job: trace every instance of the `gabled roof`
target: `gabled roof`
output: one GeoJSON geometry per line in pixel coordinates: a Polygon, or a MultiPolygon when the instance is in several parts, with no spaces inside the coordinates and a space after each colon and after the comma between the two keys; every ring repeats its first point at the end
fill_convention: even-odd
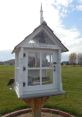
{"type": "Polygon", "coordinates": [[[21,45],[25,45],[23,44],[28,42],[28,40],[29,40],[36,36],[37,34],[43,30],[45,33],[49,34],[54,44],[58,45],[63,53],[64,52],[68,51],[68,50],[61,42],[58,38],[53,32],[50,27],[49,27],[45,21],[35,29],[34,30],[31,34],[25,37],[25,39],[16,46],[13,51],[14,52],[21,47],[23,46],[21,45]]]}

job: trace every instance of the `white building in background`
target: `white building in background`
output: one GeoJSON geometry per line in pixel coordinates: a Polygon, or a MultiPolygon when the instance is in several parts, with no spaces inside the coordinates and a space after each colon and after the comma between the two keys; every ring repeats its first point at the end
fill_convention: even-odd
{"type": "Polygon", "coordinates": [[[41,5],[40,18],[40,25],[29,35],[20,43],[15,47],[13,51],[15,54],[15,90],[17,94],[18,97],[23,99],[26,98],[39,97],[55,95],[61,94],[64,92],[62,88],[61,71],[61,53],[64,52],[68,51],[67,49],[61,42],[58,38],[53,32],[44,20],[43,18],[43,14],[42,7],[41,5]]]}

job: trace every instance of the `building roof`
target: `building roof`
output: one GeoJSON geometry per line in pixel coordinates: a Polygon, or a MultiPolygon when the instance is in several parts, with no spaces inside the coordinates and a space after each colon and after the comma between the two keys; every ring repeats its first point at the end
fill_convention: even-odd
{"type": "Polygon", "coordinates": [[[35,28],[33,32],[24,38],[25,39],[16,46],[15,47],[13,51],[14,52],[16,52],[20,47],[24,47],[24,44],[28,43],[28,39],[29,40],[33,38],[37,35],[42,31],[49,36],[50,36],[51,41],[52,39],[53,45],[58,45],[59,48],[60,46],[61,51],[64,52],[68,51],[68,50],[62,43],[58,38],[53,32],[50,27],[49,27],[45,21],[44,21],[36,28],[35,28]]]}

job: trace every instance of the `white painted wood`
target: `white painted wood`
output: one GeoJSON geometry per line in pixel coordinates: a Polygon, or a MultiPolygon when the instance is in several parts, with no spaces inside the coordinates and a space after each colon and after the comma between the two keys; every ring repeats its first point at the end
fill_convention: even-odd
{"type": "Polygon", "coordinates": [[[57,74],[58,79],[59,87],[58,86],[59,90],[61,90],[62,92],[63,88],[62,84],[61,71],[61,61],[60,63],[61,59],[61,50],[59,50],[58,53],[58,73],[60,74],[57,74]]]}
{"type": "MultiPolygon", "coordinates": [[[[34,93],[33,92],[37,93],[35,92],[39,92],[43,91],[44,94],[48,88],[48,90],[50,89],[54,89],[54,90],[58,89],[59,90],[63,88],[58,87],[62,84],[60,82],[62,81],[59,79],[62,79],[58,77],[60,77],[59,73],[60,75],[60,70],[58,72],[58,69],[60,69],[60,62],[59,63],[60,59],[60,55],[58,55],[60,51],[43,50],[39,50],[35,51],[36,50],[30,50],[22,48],[21,49],[21,50],[19,54],[19,65],[18,67],[18,63],[16,59],[16,70],[19,70],[19,73],[18,71],[15,73],[19,74],[15,77],[18,77],[19,75],[19,78],[15,78],[19,80],[16,82],[19,82],[19,86],[16,84],[17,85],[16,92],[18,92],[19,96],[20,94],[23,95],[23,92],[29,95],[28,92],[34,93]],[[40,62],[40,68],[28,68],[28,53],[31,52],[39,52],[40,54],[40,59],[41,57],[40,62]],[[40,85],[34,86],[28,86],[28,70],[37,70],[39,69],[40,71],[40,85]],[[55,62],[58,64],[54,66],[56,66],[55,70],[54,72],[54,68],[50,67],[43,67],[41,66],[42,62],[42,53],[46,53],[45,52],[53,53],[53,62],[55,62]],[[42,70],[45,69],[43,70],[48,69],[52,69],[53,71],[53,83],[51,84],[42,85],[42,70]],[[25,72],[24,70],[23,72],[23,66],[27,67],[26,68],[25,72]],[[26,56],[24,59],[23,54],[24,52],[26,55],[26,56]],[[23,83],[25,82],[25,87],[23,87],[23,83]]],[[[17,57],[16,58],[17,60],[17,57]]]]}
{"type": "MultiPolygon", "coordinates": [[[[61,42],[53,33],[49,28],[47,25],[42,25],[38,27],[32,34],[25,38],[25,40],[20,43],[20,44],[16,46],[14,50],[15,52],[15,90],[18,96],[18,97],[23,98],[28,98],[44,96],[61,94],[63,91],[62,85],[61,72],[61,53],[62,51],[66,51],[66,49],[62,43],[61,42]],[[28,57],[30,53],[38,53],[40,57],[40,66],[38,67],[35,66],[31,67],[28,66],[28,61],[29,61],[28,57]],[[48,42],[44,43],[30,43],[29,45],[29,41],[36,37],[41,31],[45,31],[44,32],[49,38],[48,42]],[[45,66],[42,66],[42,61],[44,64],[45,59],[46,59],[46,61],[45,66]],[[30,85],[29,82],[28,75],[32,82],[30,85]],[[49,71],[52,75],[53,76],[49,77],[48,73],[49,71]],[[39,82],[39,76],[40,78],[40,84],[38,84],[39,82]],[[50,62],[51,60],[52,62],[52,64],[50,64],[50,62]],[[45,83],[46,82],[47,79],[48,81],[48,83],[45,83]],[[29,74],[29,69],[30,71],[30,77],[29,74]],[[47,55],[46,53],[48,53],[48,57],[47,55]],[[47,57],[45,58],[45,54],[47,57]],[[50,55],[52,55],[52,57],[51,58],[50,55]],[[50,43],[50,44],[48,43],[49,41],[50,43]],[[50,58],[50,61],[48,59],[50,58]],[[40,73],[38,71],[39,69],[40,73]],[[43,84],[44,81],[45,84],[44,84],[43,84]],[[43,78],[44,80],[41,79],[43,78]],[[50,65],[52,66],[49,66],[50,65]],[[54,82],[51,82],[52,81],[54,82]]],[[[33,58],[35,57],[34,56],[29,59],[33,59],[32,62],[35,61],[37,66],[38,57],[33,58]],[[34,59],[36,58],[37,60],[34,59]]]]}
{"type": "Polygon", "coordinates": [[[44,20],[43,17],[43,12],[42,5],[41,3],[40,15],[40,23],[41,25],[44,20]]]}
{"type": "MultiPolygon", "coordinates": [[[[18,67],[18,63],[16,59],[16,66],[17,66],[16,70],[19,70],[19,73],[18,71],[15,73],[19,74],[15,77],[19,77],[19,79],[17,78],[15,78],[19,80],[18,81],[17,80],[18,84],[16,84],[16,91],[18,96],[20,95],[24,96],[22,95],[27,95],[28,98],[29,96],[28,97],[29,93],[31,96],[31,93],[34,93],[36,96],[36,93],[40,95],[39,91],[40,92],[42,93],[43,91],[43,95],[45,94],[47,90],[49,90],[53,92],[53,90],[55,91],[56,89],[56,92],[62,89],[60,74],[60,65],[59,67],[60,63],[60,57],[59,59],[60,55],[59,56],[60,52],[61,51],[54,50],[56,51],[48,50],[43,49],[45,50],[36,50],[36,51],[31,49],[27,50],[29,49],[26,49],[26,47],[24,48],[19,49],[21,50],[19,54],[19,67],[18,67]],[[40,85],[28,86],[28,70],[40,70],[40,85]],[[36,67],[32,68],[34,67],[30,68],[28,66],[28,54],[31,52],[35,52],[33,53],[38,52],[40,53],[40,67],[34,68],[36,67]],[[45,53],[47,53],[45,52],[52,54],[53,52],[53,62],[55,62],[58,64],[55,64],[55,72],[54,70],[54,66],[52,67],[42,67],[42,54],[45,53]],[[50,69],[53,71],[53,83],[51,84],[42,85],[42,70],[47,70],[50,69]],[[23,67],[26,67],[26,70],[24,71],[23,72],[23,67]],[[24,52],[26,55],[26,57],[23,57],[24,52]],[[23,86],[23,83],[25,83],[25,86],[23,86]],[[61,84],[61,89],[60,87],[61,84]]],[[[17,57],[16,58],[17,60],[17,57]]]]}

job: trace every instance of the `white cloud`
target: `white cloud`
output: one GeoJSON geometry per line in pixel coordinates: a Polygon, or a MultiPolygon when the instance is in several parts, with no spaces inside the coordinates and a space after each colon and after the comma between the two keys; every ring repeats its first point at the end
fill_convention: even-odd
{"type": "Polygon", "coordinates": [[[76,8],[77,10],[82,11],[82,3],[81,5],[77,5],[76,8]]]}
{"type": "Polygon", "coordinates": [[[18,44],[21,41],[30,33],[39,25],[40,19],[39,20],[40,16],[39,10],[40,12],[40,7],[41,1],[42,1],[43,4],[44,18],[48,24],[54,31],[55,35],[56,34],[66,47],[68,47],[68,48],[70,52],[75,51],[81,51],[82,49],[82,38],[78,29],[70,27],[68,30],[62,23],[62,18],[61,20],[62,15],[67,14],[69,5],[71,4],[72,0],[41,0],[34,0],[36,1],[30,0],[28,3],[27,0],[12,0],[14,1],[8,0],[2,0],[4,1],[0,1],[0,15],[1,13],[0,20],[0,50],[4,50],[9,49],[13,50],[14,46],[18,44]],[[53,7],[52,8],[52,3],[55,6],[53,7]],[[61,6],[63,6],[62,9],[62,11],[61,8],[61,6]],[[61,11],[60,13],[60,9],[61,11]]]}
{"type": "Polygon", "coordinates": [[[40,2],[41,4],[40,0],[36,0],[36,2],[31,0],[29,2],[26,0],[11,0],[13,1],[9,0],[2,0],[4,1],[0,1],[0,50],[13,49],[15,45],[19,43],[20,41],[24,39],[24,37],[28,35],[30,33],[31,33],[34,28],[39,25],[39,16],[40,2]]]}
{"type": "Polygon", "coordinates": [[[82,38],[79,30],[75,27],[76,28],[70,27],[69,29],[64,26],[64,24],[62,24],[62,17],[61,19],[62,15],[63,15],[64,15],[64,11],[66,14],[65,15],[67,15],[69,6],[71,5],[72,7],[72,0],[64,0],[60,1],[58,0],[54,0],[57,1],[58,4],[57,5],[61,7],[61,6],[65,6],[61,11],[60,13],[60,8],[59,10],[56,6],[55,8],[56,3],[52,3],[55,4],[54,7],[54,11],[57,10],[59,20],[56,25],[50,25],[54,31],[54,32],[59,38],[65,46],[69,49],[69,53],[72,52],[81,52],[82,48],[81,44],[82,46],[82,38]],[[62,14],[61,16],[61,12],[62,14]]]}
{"type": "Polygon", "coordinates": [[[69,5],[72,1],[73,0],[57,0],[53,1],[58,5],[61,5],[65,7],[68,7],[69,5]]]}
{"type": "Polygon", "coordinates": [[[65,46],[68,48],[70,54],[70,52],[81,52],[82,48],[81,44],[82,46],[82,38],[80,33],[78,29],[72,28],[70,26],[70,29],[67,29],[63,26],[61,27],[56,28],[55,34],[56,32],[56,34],[65,46]]]}
{"type": "Polygon", "coordinates": [[[77,1],[77,5],[75,6],[75,10],[82,11],[82,0],[78,0],[80,1],[77,1]]]}
{"type": "Polygon", "coordinates": [[[67,8],[72,7],[71,5],[73,0],[54,0],[53,4],[54,8],[55,8],[60,12],[60,16],[65,17],[69,11],[69,9],[67,8]]]}

